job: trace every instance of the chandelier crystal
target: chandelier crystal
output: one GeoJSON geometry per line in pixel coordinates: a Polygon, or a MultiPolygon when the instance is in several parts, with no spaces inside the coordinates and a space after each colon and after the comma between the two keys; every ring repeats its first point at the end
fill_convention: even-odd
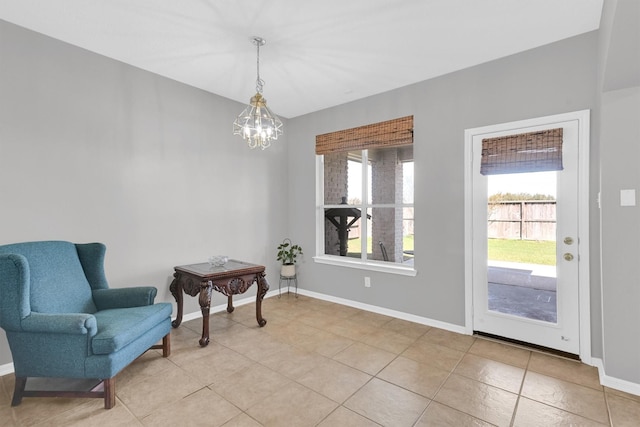
{"type": "Polygon", "coordinates": [[[251,149],[259,147],[264,150],[270,146],[272,140],[277,140],[283,131],[282,129],[283,125],[281,121],[266,105],[266,100],[262,95],[264,81],[260,78],[259,61],[260,47],[266,43],[266,40],[260,37],[255,36],[251,38],[252,43],[257,47],[257,68],[256,93],[250,100],[249,104],[241,114],[236,119],[233,124],[233,134],[242,136],[251,149]]]}

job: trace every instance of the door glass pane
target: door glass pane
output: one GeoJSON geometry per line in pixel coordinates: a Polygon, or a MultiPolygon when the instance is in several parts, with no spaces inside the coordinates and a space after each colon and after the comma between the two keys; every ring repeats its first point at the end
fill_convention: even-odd
{"type": "Polygon", "coordinates": [[[488,298],[489,310],[521,317],[555,323],[557,322],[556,281],[556,216],[557,172],[537,172],[531,173],[496,175],[488,176],[488,221],[487,225],[488,247],[488,298]]]}

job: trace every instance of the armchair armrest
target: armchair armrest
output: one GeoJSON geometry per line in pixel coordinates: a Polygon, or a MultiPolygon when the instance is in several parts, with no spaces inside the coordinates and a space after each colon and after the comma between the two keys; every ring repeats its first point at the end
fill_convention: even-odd
{"type": "Polygon", "coordinates": [[[87,358],[93,354],[91,344],[98,332],[97,321],[93,314],[79,313],[45,313],[33,312],[22,320],[20,331],[13,331],[7,334],[11,344],[11,351],[14,362],[16,376],[27,377],[32,376],[81,378],[86,375],[87,358]]]}
{"type": "Polygon", "coordinates": [[[123,288],[101,289],[97,289],[93,291],[93,297],[96,307],[100,310],[119,308],[125,308],[152,305],[158,290],[154,287],[134,287],[132,288],[123,288]]]}
{"type": "Polygon", "coordinates": [[[92,314],[78,313],[67,313],[61,314],[39,313],[33,312],[21,321],[22,332],[38,333],[67,334],[83,335],[87,334],[91,337],[97,333],[97,323],[95,318],[92,314]]]}
{"type": "Polygon", "coordinates": [[[21,319],[29,315],[31,310],[30,303],[30,272],[28,262],[25,256],[18,254],[10,254],[0,253],[0,283],[0,302],[2,302],[0,309],[0,326],[6,330],[19,330],[21,319]]]}

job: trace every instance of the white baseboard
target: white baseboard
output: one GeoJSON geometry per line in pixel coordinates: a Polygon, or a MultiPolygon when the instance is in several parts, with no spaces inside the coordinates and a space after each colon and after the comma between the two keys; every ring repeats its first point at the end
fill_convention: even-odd
{"type": "MultiPolygon", "coordinates": [[[[467,334],[466,329],[462,326],[457,325],[380,307],[301,289],[297,293],[318,299],[356,308],[405,320],[462,334],[467,334]]],[[[606,375],[602,359],[594,358],[591,359],[592,365],[597,367],[601,385],[624,392],[640,396],[640,384],[631,382],[606,375]]],[[[10,374],[14,372],[14,367],[12,362],[4,365],[0,365],[0,376],[10,374]]],[[[201,318],[201,312],[197,311],[183,315],[183,322],[201,318]]],[[[233,302],[235,307],[249,304],[255,301],[255,297],[248,297],[233,302]]],[[[211,307],[210,312],[215,313],[225,311],[227,307],[225,303],[217,306],[211,307]]],[[[277,290],[266,293],[265,298],[277,296],[277,290]]]]}
{"type": "MultiPolygon", "coordinates": [[[[357,308],[406,320],[462,334],[467,334],[466,328],[456,325],[431,319],[366,304],[326,295],[302,289],[299,289],[299,294],[352,307],[357,308]]],[[[612,377],[606,375],[602,360],[597,358],[591,357],[591,365],[597,367],[599,374],[599,378],[601,385],[624,392],[640,396],[640,385],[632,382],[612,377]]]]}
{"type": "Polygon", "coordinates": [[[319,299],[376,313],[429,326],[438,328],[461,334],[468,334],[463,326],[456,325],[402,312],[397,311],[381,307],[344,299],[301,289],[297,293],[319,299]]]}
{"type": "MultiPolygon", "coordinates": [[[[233,300],[233,306],[236,307],[248,304],[255,302],[256,298],[252,296],[250,297],[244,298],[236,300],[233,300]]],[[[183,314],[182,322],[198,319],[202,316],[200,311],[195,311],[187,314],[183,314]]],[[[228,305],[224,304],[210,307],[210,314],[226,311],[228,305]]],[[[264,298],[272,297],[277,295],[277,290],[273,290],[266,293],[264,298]]],[[[175,316],[171,318],[175,320],[175,316]]]]}
{"type": "MultiPolygon", "coordinates": [[[[339,304],[401,319],[462,334],[467,334],[465,327],[422,317],[381,307],[358,302],[301,289],[297,293],[310,297],[339,304]]],[[[183,322],[196,319],[201,318],[201,313],[197,311],[183,315],[183,322]]],[[[255,302],[255,297],[250,297],[239,300],[233,302],[235,307],[255,302]]],[[[223,304],[210,308],[210,313],[216,313],[226,311],[226,304],[223,304]]],[[[278,292],[276,290],[266,293],[265,298],[277,296],[278,292]]]]}
{"type": "Polygon", "coordinates": [[[10,374],[14,372],[14,367],[13,363],[7,363],[9,364],[0,365],[0,376],[2,376],[10,374]]]}
{"type": "Polygon", "coordinates": [[[614,389],[635,395],[640,396],[640,384],[635,383],[617,378],[606,375],[603,360],[599,358],[592,358],[593,366],[597,366],[599,373],[599,377],[601,385],[614,389]]]}

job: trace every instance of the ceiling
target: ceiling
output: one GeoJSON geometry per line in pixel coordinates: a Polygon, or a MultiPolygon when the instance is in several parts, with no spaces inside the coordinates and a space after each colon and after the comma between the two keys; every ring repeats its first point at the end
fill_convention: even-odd
{"type": "Polygon", "coordinates": [[[394,89],[600,28],[603,0],[265,0],[0,0],[0,19],[13,23],[80,47],[245,104],[255,92],[256,68],[256,48],[250,41],[251,36],[262,36],[268,42],[260,50],[260,74],[265,83],[263,94],[274,112],[287,119],[394,89]]]}

